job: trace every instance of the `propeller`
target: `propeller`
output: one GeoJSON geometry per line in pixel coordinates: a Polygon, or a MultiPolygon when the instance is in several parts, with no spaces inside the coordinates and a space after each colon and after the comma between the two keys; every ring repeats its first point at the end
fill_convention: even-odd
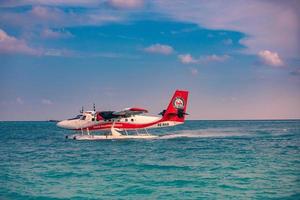
{"type": "Polygon", "coordinates": [[[95,103],[93,103],[93,111],[96,111],[95,103]]]}
{"type": "Polygon", "coordinates": [[[167,110],[164,110],[158,114],[163,116],[164,116],[164,115],[166,111],[167,110]]]}
{"type": "Polygon", "coordinates": [[[185,113],[183,109],[178,109],[177,111],[177,115],[179,118],[183,118],[185,114],[186,115],[190,115],[187,113],[185,113]]]}
{"type": "Polygon", "coordinates": [[[81,115],[84,111],[84,108],[83,105],[80,111],[81,115]]]}

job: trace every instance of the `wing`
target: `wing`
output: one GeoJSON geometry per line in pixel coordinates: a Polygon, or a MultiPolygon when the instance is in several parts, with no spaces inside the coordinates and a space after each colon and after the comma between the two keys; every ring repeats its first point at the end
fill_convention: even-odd
{"type": "Polygon", "coordinates": [[[148,113],[149,112],[145,109],[141,108],[137,108],[133,107],[135,108],[127,108],[121,111],[116,111],[111,114],[118,116],[127,117],[134,115],[139,115],[144,113],[148,113]]]}

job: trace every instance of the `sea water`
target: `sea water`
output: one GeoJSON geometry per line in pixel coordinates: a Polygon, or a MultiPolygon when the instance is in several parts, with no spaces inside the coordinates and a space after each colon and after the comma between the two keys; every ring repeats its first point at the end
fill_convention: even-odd
{"type": "Polygon", "coordinates": [[[0,122],[0,199],[166,199],[300,199],[300,120],[272,121],[267,121],[188,121],[183,125],[163,129],[149,130],[153,134],[161,135],[160,139],[142,140],[132,140],[78,141],[65,139],[66,136],[74,132],[57,128],[54,122],[0,122]]]}

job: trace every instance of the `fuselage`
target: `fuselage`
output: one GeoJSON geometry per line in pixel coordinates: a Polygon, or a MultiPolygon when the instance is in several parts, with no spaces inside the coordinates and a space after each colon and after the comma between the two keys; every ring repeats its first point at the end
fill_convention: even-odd
{"type": "Polygon", "coordinates": [[[113,118],[101,119],[97,118],[97,114],[92,111],[88,111],[72,119],[60,121],[57,125],[62,128],[74,130],[88,129],[92,131],[93,130],[110,130],[112,126],[117,129],[121,131],[125,130],[129,130],[156,128],[164,127],[177,125],[183,123],[181,122],[171,121],[167,121],[163,120],[163,117],[150,116],[144,115],[136,115],[127,117],[117,118],[113,118]]]}

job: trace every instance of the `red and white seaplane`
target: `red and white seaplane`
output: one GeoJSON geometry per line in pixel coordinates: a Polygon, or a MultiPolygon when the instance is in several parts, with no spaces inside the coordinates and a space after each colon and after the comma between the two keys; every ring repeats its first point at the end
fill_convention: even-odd
{"type": "Polygon", "coordinates": [[[61,121],[57,123],[57,126],[62,128],[80,131],[82,133],[69,136],[66,136],[66,138],[78,140],[94,140],[117,139],[150,139],[158,137],[157,135],[150,135],[146,129],[159,128],[178,125],[184,123],[185,119],[188,97],[188,91],[176,90],[166,110],[164,110],[160,113],[161,117],[144,115],[149,112],[146,109],[133,107],[134,108],[129,108],[119,111],[96,111],[94,105],[94,110],[85,112],[81,111],[81,114],[71,119],[61,121]],[[110,133],[99,135],[91,134],[91,131],[105,131],[110,133]],[[132,129],[137,134],[128,134],[132,129]],[[139,130],[144,130],[145,133],[139,133],[139,130]],[[125,134],[121,134],[120,132],[125,132],[125,134]]]}

